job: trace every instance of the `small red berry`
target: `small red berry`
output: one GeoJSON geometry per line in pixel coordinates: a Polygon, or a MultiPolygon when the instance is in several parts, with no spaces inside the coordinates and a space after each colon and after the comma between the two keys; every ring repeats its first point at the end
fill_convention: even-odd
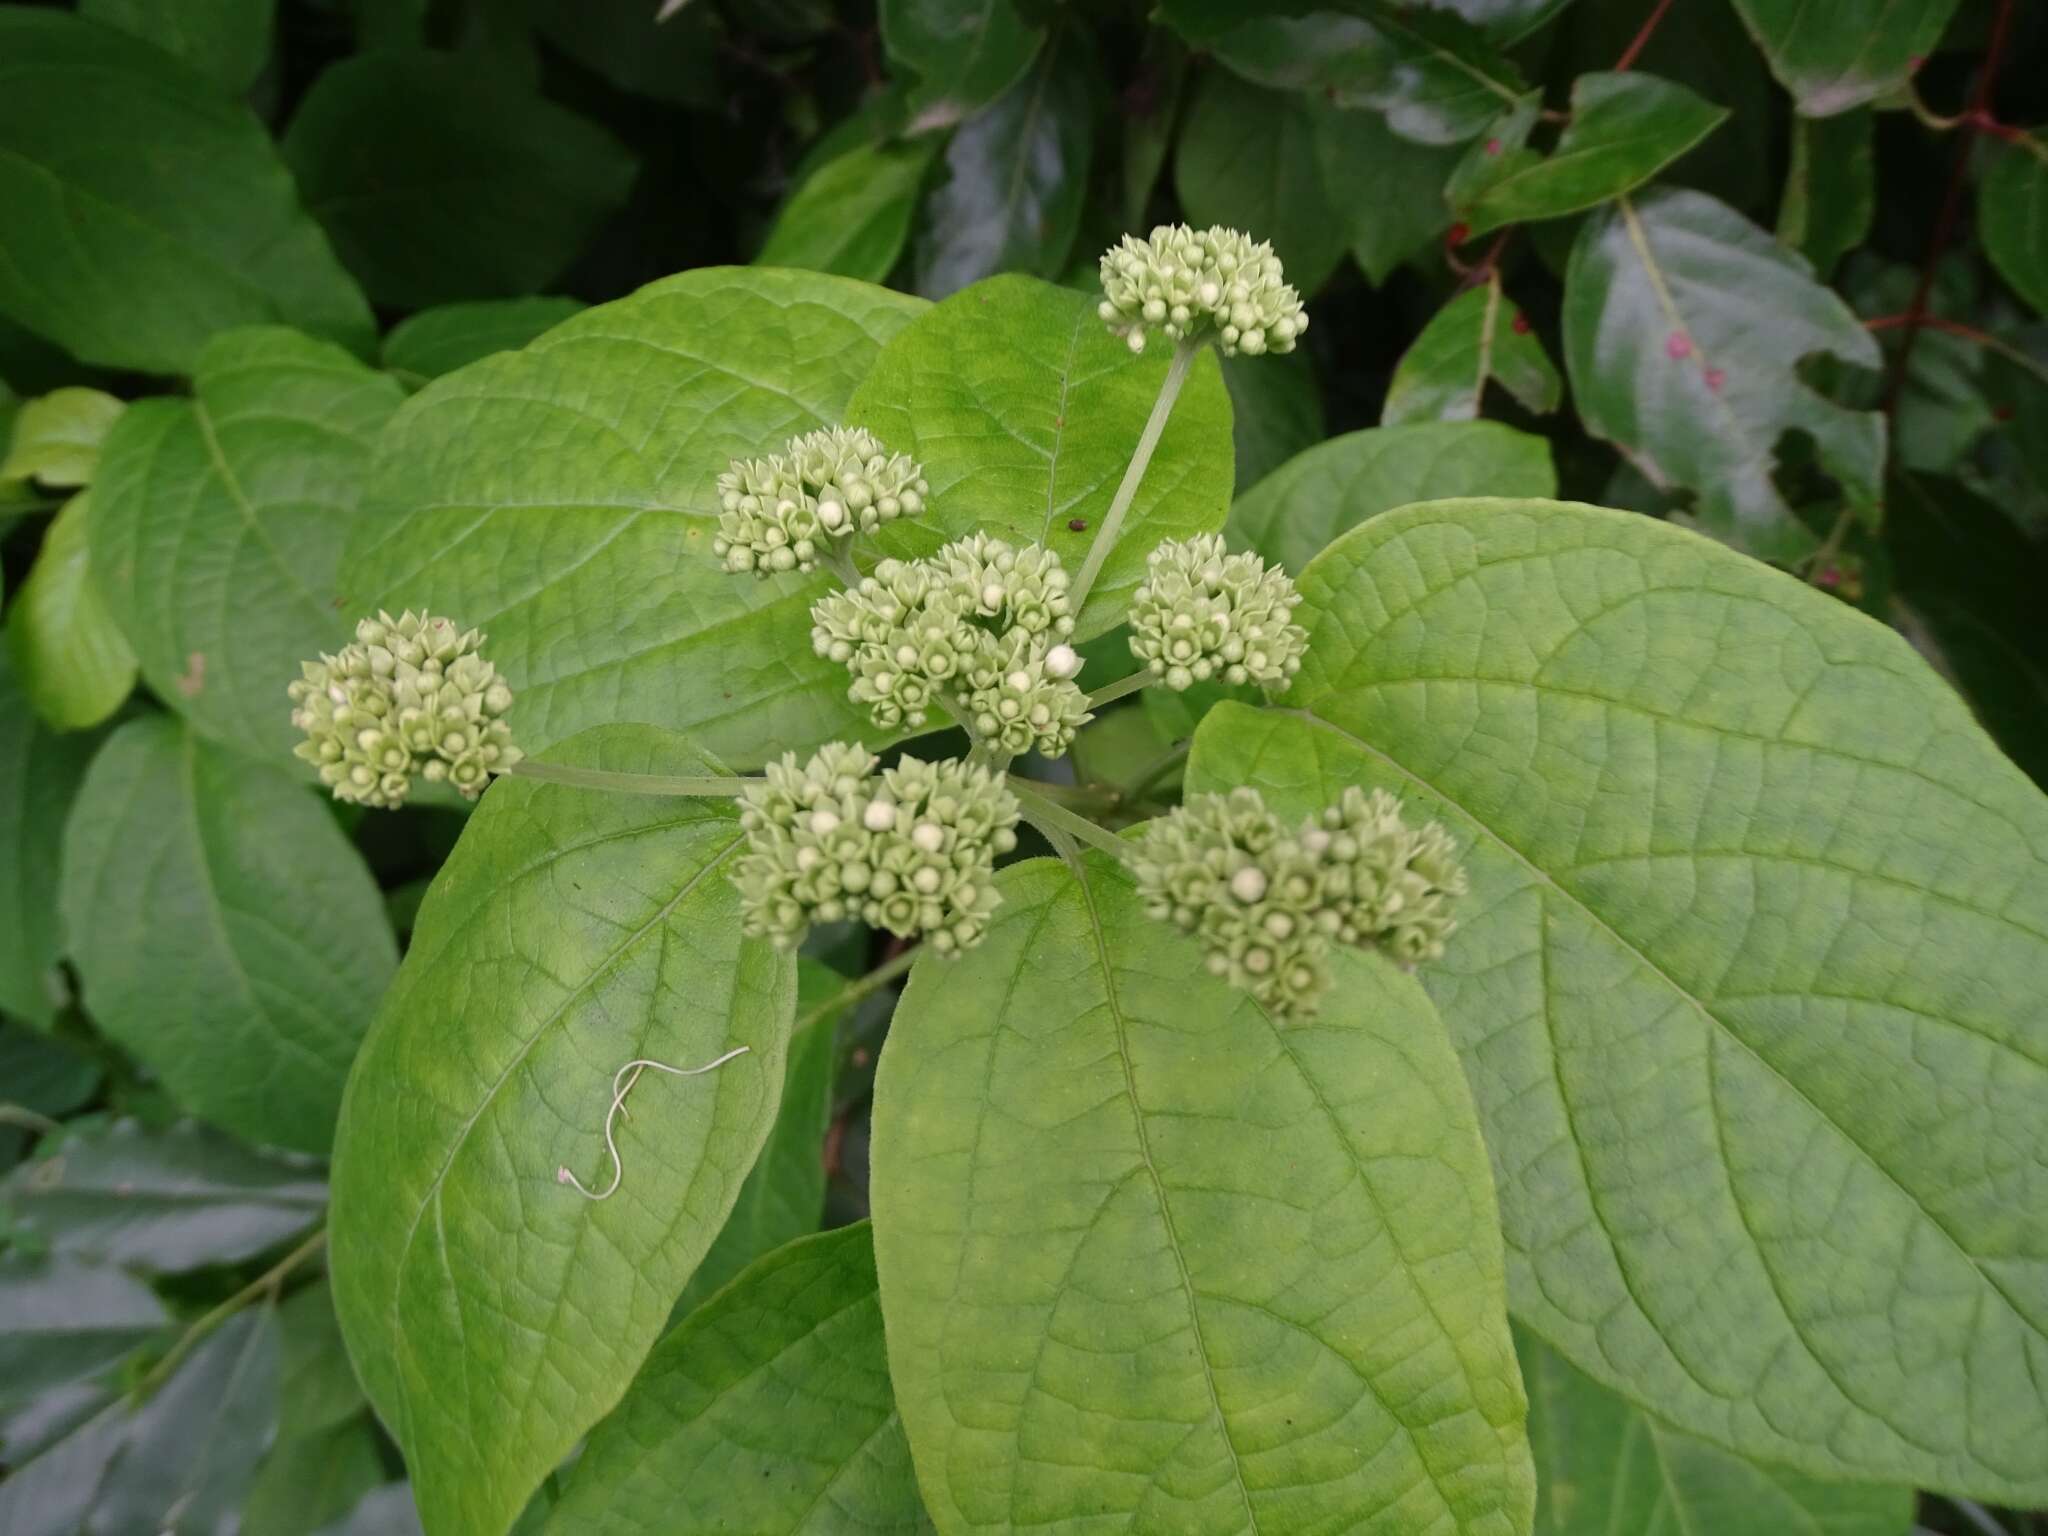
{"type": "Polygon", "coordinates": [[[1447,245],[1455,247],[1464,243],[1470,234],[1469,225],[1465,222],[1461,221],[1453,224],[1447,233],[1446,238],[1447,245]]]}
{"type": "Polygon", "coordinates": [[[1531,329],[1530,322],[1524,313],[1517,311],[1514,315],[1510,325],[1515,334],[1528,334],[1531,329]]]}
{"type": "Polygon", "coordinates": [[[1690,338],[1681,331],[1674,331],[1667,339],[1666,349],[1669,357],[1675,360],[1686,359],[1692,353],[1692,344],[1690,338]]]}
{"type": "Polygon", "coordinates": [[[1707,368],[1705,372],[1705,382],[1710,392],[1719,393],[1725,382],[1726,375],[1724,371],[1718,368],[1707,368]]]}

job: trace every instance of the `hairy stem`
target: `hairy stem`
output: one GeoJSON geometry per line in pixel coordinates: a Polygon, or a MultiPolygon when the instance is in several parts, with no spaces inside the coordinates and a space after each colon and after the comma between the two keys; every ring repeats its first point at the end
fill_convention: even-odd
{"type": "Polygon", "coordinates": [[[728,775],[672,776],[611,772],[558,763],[541,759],[523,758],[508,771],[512,776],[585,789],[657,796],[736,796],[749,784],[763,782],[760,778],[728,775]]]}
{"type": "Polygon", "coordinates": [[[1183,339],[1177,344],[1159,393],[1110,508],[1104,518],[1069,596],[1073,611],[1077,616],[1119,535],[1124,518],[1137,491],[1201,343],[1183,339]]]}
{"type": "Polygon", "coordinates": [[[1158,681],[1158,675],[1152,672],[1147,666],[1128,676],[1088,694],[1087,705],[1091,711],[1116,700],[1137,692],[1158,681]]]}
{"type": "Polygon", "coordinates": [[[1049,834],[1055,831],[1109,853],[1120,860],[1125,858],[1128,851],[1122,839],[1094,822],[1067,809],[1043,794],[1028,780],[1013,775],[1008,778],[1009,787],[1020,803],[1027,820],[1049,834]]]}
{"type": "Polygon", "coordinates": [[[196,1320],[141,1382],[137,1394],[145,1396],[167,1379],[196,1345],[229,1318],[260,1296],[275,1297],[287,1277],[326,1243],[327,1229],[323,1224],[282,1259],[239,1291],[196,1320]]]}

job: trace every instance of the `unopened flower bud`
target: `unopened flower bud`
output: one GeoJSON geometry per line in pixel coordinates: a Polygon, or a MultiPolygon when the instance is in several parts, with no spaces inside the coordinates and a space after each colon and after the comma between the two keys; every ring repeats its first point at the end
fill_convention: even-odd
{"type": "Polygon", "coordinates": [[[885,522],[921,511],[928,488],[921,466],[904,454],[891,454],[872,434],[857,428],[835,427],[791,438],[781,453],[750,460],[735,460],[718,480],[719,530],[712,549],[730,571],[766,573],[814,569],[823,540],[845,539],[857,532],[871,532],[885,522]]]}
{"type": "Polygon", "coordinates": [[[1285,282],[1281,263],[1268,244],[1219,226],[1199,232],[1185,225],[1157,226],[1146,241],[1127,236],[1101,258],[1100,275],[1104,296],[1097,313],[1112,330],[1124,335],[1133,352],[1144,350],[1147,326],[1157,327],[1176,342],[1214,335],[1225,355],[1291,352],[1308,321],[1295,288],[1285,282]]]}
{"type": "Polygon", "coordinates": [[[1133,654],[1176,692],[1211,678],[1231,684],[1256,684],[1271,694],[1283,690],[1298,670],[1307,642],[1306,631],[1290,619],[1300,597],[1287,573],[1249,553],[1227,554],[1221,535],[1200,535],[1187,540],[1162,542],[1149,556],[1146,581],[1135,591],[1131,613],[1133,654]]]}

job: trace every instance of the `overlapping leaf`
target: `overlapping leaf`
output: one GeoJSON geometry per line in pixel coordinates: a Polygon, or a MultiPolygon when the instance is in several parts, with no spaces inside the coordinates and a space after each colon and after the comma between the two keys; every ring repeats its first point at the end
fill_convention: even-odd
{"type": "Polygon", "coordinates": [[[7,612],[4,644],[16,682],[43,720],[62,731],[79,731],[101,723],[128,697],[136,679],[137,659],[108,605],[91,568],[90,494],[82,491],[63,506],[46,530],[34,564],[7,612]]]}
{"type": "Polygon", "coordinates": [[[906,245],[921,186],[938,143],[930,136],[902,143],[862,143],[824,163],[803,180],[779,212],[757,259],[761,265],[798,267],[875,282],[886,280],[906,245]]]}
{"type": "Polygon", "coordinates": [[[1030,67],[1045,37],[1043,26],[1025,22],[1014,0],[880,0],[879,17],[882,37],[890,57],[917,77],[910,104],[924,126],[940,127],[953,123],[997,99],[1018,82],[1030,67]]]}
{"type": "Polygon", "coordinates": [[[1339,210],[1351,208],[1351,188],[1326,190],[1316,110],[1302,98],[1256,86],[1228,73],[1212,73],[1193,91],[1174,161],[1176,191],[1189,220],[1200,226],[1219,224],[1254,232],[1256,238],[1270,241],[1285,265],[1287,279],[1303,293],[1313,295],[1335,268],[1346,248],[1348,222],[1339,210]]]}
{"type": "Polygon", "coordinates": [[[579,299],[539,297],[459,302],[423,311],[398,324],[383,340],[382,365],[412,389],[495,353],[519,349],[586,307],[579,299]]]}
{"type": "Polygon", "coordinates": [[[2037,131],[1993,147],[1979,193],[1979,215],[1986,254],[2016,292],[2039,313],[2048,314],[2048,137],[2037,131]]]}
{"type": "Polygon", "coordinates": [[[188,62],[232,94],[247,91],[269,56],[276,0],[182,0],[171,6],[148,0],[80,0],[79,14],[139,36],[188,62]]]}
{"type": "Polygon", "coordinates": [[[1956,7],[1956,0],[1901,0],[1875,8],[1856,0],[1734,0],[1734,7],[1778,79],[1793,95],[1801,113],[1813,117],[1826,117],[1876,99],[1904,85],[1934,47],[1956,7]]]}
{"type": "Polygon", "coordinates": [[[1434,421],[1466,421],[1479,415],[1488,381],[1495,381],[1530,411],[1545,413],[1556,409],[1562,396],[1562,380],[1518,306],[1506,297],[1497,271],[1452,299],[1417,335],[1395,369],[1381,413],[1381,426],[1434,421]]]}

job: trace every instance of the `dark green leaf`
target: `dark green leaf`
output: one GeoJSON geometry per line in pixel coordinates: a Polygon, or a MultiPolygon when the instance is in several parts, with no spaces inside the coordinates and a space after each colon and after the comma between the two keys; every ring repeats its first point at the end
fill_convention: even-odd
{"type": "Polygon", "coordinates": [[[78,731],[103,722],[128,696],[136,678],[136,659],[90,568],[90,493],[80,492],[65,504],[47,528],[35,562],[7,612],[4,642],[17,686],[45,721],[61,731],[78,731]]]}
{"type": "Polygon", "coordinates": [[[460,300],[534,293],[552,281],[572,260],[598,222],[622,202],[635,174],[633,160],[608,133],[466,56],[395,52],[359,56],[325,70],[299,107],[283,147],[311,209],[373,301],[410,309],[460,300]]]}
{"type": "Polygon", "coordinates": [[[1057,37],[1023,79],[954,132],[945,157],[945,181],[927,200],[916,249],[917,290],[928,297],[942,298],[997,272],[1022,271],[1051,279],[1063,272],[1075,240],[1093,152],[1093,69],[1084,38],[1070,30],[1057,37]]]}
{"type": "Polygon", "coordinates": [[[102,1030],[152,1069],[183,1108],[250,1139],[323,1155],[328,1150],[349,1065],[396,962],[395,943],[369,870],[321,802],[291,775],[208,743],[171,718],[150,715],[121,726],[94,761],[71,812],[65,843],[61,911],[86,1006],[102,1030]]]}
{"type": "Polygon", "coordinates": [[[1234,486],[1241,492],[1290,458],[1323,439],[1325,428],[1322,394],[1310,353],[1300,348],[1292,354],[1222,359],[1222,375],[1230,398],[1235,462],[1234,486]]]}
{"type": "Polygon", "coordinates": [[[1885,96],[1904,85],[1937,43],[1958,0],[1896,0],[1874,7],[1865,0],[1733,0],[1736,9],[1779,81],[1791,92],[1802,115],[1824,118],[1885,96]]]}
{"type": "Polygon", "coordinates": [[[586,308],[580,300],[553,296],[455,303],[424,311],[399,324],[383,341],[383,366],[413,388],[498,352],[519,349],[586,308]]]}
{"type": "Polygon", "coordinates": [[[146,40],[186,61],[232,95],[247,91],[269,58],[276,0],[80,0],[78,13],[146,40]]]}
{"type": "Polygon", "coordinates": [[[1146,32],[1137,78],[1126,88],[1120,101],[1124,122],[1122,167],[1124,223],[1132,230],[1142,230],[1149,224],[1146,216],[1177,126],[1188,70],[1188,52],[1171,32],[1155,27],[1146,32]]]}
{"type": "Polygon", "coordinates": [[[418,1536],[422,1528],[410,1485],[401,1482],[387,1484],[364,1496],[347,1517],[321,1528],[316,1536],[418,1536]]]}
{"type": "Polygon", "coordinates": [[[336,571],[368,467],[373,436],[404,398],[400,386],[337,348],[286,330],[267,328],[232,331],[210,340],[198,355],[191,397],[143,401],[122,416],[104,451],[91,510],[92,573],[152,689],[208,736],[283,766],[296,739],[284,690],[301,660],[341,647],[357,617],[337,605],[336,571]]]}
{"type": "Polygon", "coordinates": [[[898,143],[861,143],[814,170],[795,190],[778,215],[757,260],[760,265],[798,267],[876,282],[884,281],[896,265],[908,239],[917,196],[939,141],[934,136],[898,143]]]}
{"type": "Polygon", "coordinates": [[[1352,253],[1370,281],[1377,287],[1401,264],[1448,228],[1451,221],[1444,195],[1445,186],[1463,151],[1456,146],[1423,145],[1395,134],[1378,114],[1359,110],[1319,109],[1315,113],[1316,140],[1326,193],[1343,223],[1352,253]]]}
{"type": "Polygon", "coordinates": [[[959,121],[1000,98],[1021,80],[1044,42],[1044,28],[1024,22],[1013,0],[880,0],[879,17],[884,44],[892,61],[916,77],[910,107],[921,126],[937,128],[959,121]]]}
{"type": "Polygon", "coordinates": [[[1861,108],[1825,119],[1795,117],[1792,124],[1792,159],[1781,201],[1776,232],[1781,242],[1801,252],[1824,281],[1847,252],[1864,243],[1875,214],[1874,114],[1861,108]]]}
{"type": "Polygon", "coordinates": [[[1549,156],[1487,140],[1472,152],[1493,166],[1463,202],[1454,196],[1454,209],[1472,237],[1505,225],[1552,218],[1596,206],[1638,186],[1691,149],[1725,120],[1729,113],[1679,85],[1640,72],[1582,74],[1572,84],[1570,120],[1549,156]]]}
{"type": "Polygon", "coordinates": [[[1780,439],[1790,430],[1808,434],[1820,461],[1856,506],[1875,508],[1879,500],[1885,431],[1880,415],[1844,409],[1808,387],[1797,371],[1802,360],[1824,353],[1866,368],[1878,364],[1878,346],[1839,297],[1815,282],[1806,263],[1725,205],[1696,192],[1655,191],[1594,214],[1578,237],[1567,274],[1563,324],[1566,359],[1582,421],[1594,435],[1612,441],[1659,488],[1685,487],[1697,493],[1692,512],[1705,531],[1767,559],[1797,556],[1814,542],[1772,481],[1780,439]]]}
{"type": "Polygon", "coordinates": [[[208,335],[231,326],[282,321],[366,351],[371,337],[370,311],[315,225],[302,210],[290,177],[254,116],[184,64],[123,33],[54,10],[0,7],[0,62],[8,109],[0,115],[0,203],[10,211],[0,234],[0,309],[89,363],[163,373],[184,372],[208,335]]]}
{"type": "Polygon", "coordinates": [[[1204,970],[1196,943],[1148,916],[1122,868],[1092,854],[1081,873],[1054,859],[1012,865],[996,877],[1004,898],[985,942],[950,963],[921,960],[895,1013],[876,1088],[872,1194],[891,1376],[934,1520],[945,1531],[1065,1525],[1235,1532],[1365,1528],[1503,1535],[1529,1531],[1534,1496],[1521,1389],[1503,1312],[1502,1260],[1485,1155],[1456,1057],[1419,986],[1378,959],[1347,954],[1321,1017],[1283,1026],[1204,970]]]}
{"type": "Polygon", "coordinates": [[[65,993],[54,971],[61,947],[56,902],[64,822],[99,740],[94,737],[56,732],[40,721],[4,653],[0,653],[0,1011],[47,1027],[65,993]]]}
{"type": "Polygon", "coordinates": [[[753,1264],[727,1289],[661,1340],[615,1413],[595,1433],[546,1529],[550,1536],[640,1536],[644,1532],[732,1530],[763,1536],[929,1532],[891,1392],[869,1229],[862,1223],[791,1243],[753,1264]]]}
{"type": "Polygon", "coordinates": [[[1906,1482],[2024,1505],[2048,1495],[2048,1404],[2040,1395],[2047,1249],[2048,1031],[2038,981],[2048,966],[2048,804],[1901,638],[1827,595],[1712,542],[1643,516],[1550,501],[1432,502],[1374,518],[1320,555],[1300,579],[1309,649],[1284,711],[1222,706],[1203,723],[1189,766],[1190,788],[1257,785],[1283,815],[1330,802],[1344,785],[1389,788],[1458,838],[1472,882],[1448,956],[1422,973],[1466,1061],[1496,1169],[1515,1310],[1581,1368],[1685,1431],[1816,1476],[1906,1482]]]}
{"type": "Polygon", "coordinates": [[[1993,143],[1979,193],[1979,219],[1986,253],[2011,287],[2038,312],[2048,315],[2048,140],[2033,132],[2008,143],[1993,143]]]}
{"type": "Polygon", "coordinates": [[[106,1261],[150,1273],[176,1273],[212,1264],[232,1264],[254,1257],[315,1223],[325,1206],[327,1192],[314,1165],[303,1159],[254,1149],[191,1122],[156,1132],[126,1120],[69,1134],[57,1150],[14,1171],[0,1188],[19,1223],[59,1255],[106,1261]]]}
{"type": "Polygon", "coordinates": [[[150,1287],[118,1267],[60,1257],[29,1258],[12,1252],[0,1255],[0,1405],[13,1406],[48,1388],[92,1376],[122,1359],[169,1326],[170,1317],[150,1287]]]}
{"type": "Polygon", "coordinates": [[[1498,272],[1490,273],[1485,281],[1462,292],[1433,317],[1403,355],[1390,382],[1380,421],[1383,426],[1432,421],[1465,421],[1479,416],[1488,380],[1495,381],[1527,409],[1544,414],[1558,408],[1563,382],[1519,308],[1503,294],[1498,272]]]}
{"type": "Polygon", "coordinates": [[[424,603],[489,632],[489,654],[510,680],[521,747],[533,753],[588,726],[626,719],[692,731],[706,747],[739,769],[852,732],[859,717],[845,700],[845,671],[809,656],[808,613],[826,578],[735,579],[712,555],[717,479],[733,457],[778,452],[787,436],[837,421],[881,344],[925,307],[918,301],[843,279],[782,271],[711,269],[683,274],[566,321],[521,351],[492,357],[428,386],[389,422],[344,572],[345,614],[424,603]]]}
{"type": "Polygon", "coordinates": [[[1293,458],[1233,503],[1228,528],[1233,540],[1298,574],[1331,540],[1372,516],[1412,502],[1479,495],[1544,497],[1556,494],[1556,479],[1547,441],[1492,422],[1426,422],[1355,432],[1324,442],[1293,458]]]}
{"type": "Polygon", "coordinates": [[[1317,115],[1305,101],[1289,93],[1266,90],[1225,72],[1210,72],[1195,86],[1175,156],[1175,184],[1188,220],[1197,225],[1224,224],[1270,241],[1285,265],[1287,279],[1305,295],[1314,294],[1335,268],[1346,248],[1347,228],[1327,190],[1317,144],[1317,115]]]}
{"type": "MultiPolygon", "coordinates": [[[[281,1434],[258,1468],[241,1512],[240,1536],[306,1536],[347,1515],[388,1477],[377,1432],[366,1414],[298,1437],[281,1434]]],[[[380,1529],[375,1536],[393,1536],[389,1529],[380,1529]]]]}
{"type": "Polygon", "coordinates": [[[567,55],[624,90],[672,104],[712,110],[721,104],[717,51],[721,22],[710,0],[695,0],[676,13],[665,14],[654,4],[590,4],[585,0],[525,0],[526,8],[543,36],[567,55]]]}
{"type": "MultiPolygon", "coordinates": [[[[921,461],[930,485],[930,511],[915,523],[898,521],[881,536],[885,549],[901,558],[923,554],[979,528],[1019,543],[1044,542],[1077,572],[1115,493],[1169,365],[1166,346],[1136,357],[1100,323],[1093,298],[1023,277],[999,277],[934,307],[889,343],[847,406],[846,418],[921,461]]],[[[1161,540],[1221,528],[1233,479],[1228,399],[1215,363],[1205,355],[1197,360],[1127,514],[1126,525],[1076,625],[1081,637],[1102,633],[1122,620],[1151,548],[1161,540]]]]}
{"type": "MultiPolygon", "coordinates": [[[[98,1092],[104,1074],[93,1058],[64,1040],[0,1018],[0,1171],[18,1162],[32,1134],[48,1129],[44,1122],[69,1114],[85,1105],[98,1092]]],[[[0,1385],[7,1380],[6,1372],[0,1370],[0,1385]]]]}
{"type": "MultiPolygon", "coordinates": [[[[541,1481],[624,1393],[680,1291],[724,1223],[774,1119],[795,997],[794,960],[740,934],[738,898],[726,875],[743,839],[731,801],[607,794],[507,777],[488,791],[421,910],[412,946],[356,1062],[335,1148],[331,1230],[336,1307],[366,1391],[404,1450],[428,1532],[504,1532],[541,1481]],[[615,1127],[621,1169],[615,1196],[594,1202],[559,1180],[565,1166],[598,1191],[613,1182],[605,1132],[615,1072],[639,1058],[694,1068],[742,1045],[749,1051],[707,1076],[646,1075],[615,1127]]],[[[707,772],[706,760],[678,736],[621,724],[557,745],[550,758],[618,772],[707,772]]]]}

